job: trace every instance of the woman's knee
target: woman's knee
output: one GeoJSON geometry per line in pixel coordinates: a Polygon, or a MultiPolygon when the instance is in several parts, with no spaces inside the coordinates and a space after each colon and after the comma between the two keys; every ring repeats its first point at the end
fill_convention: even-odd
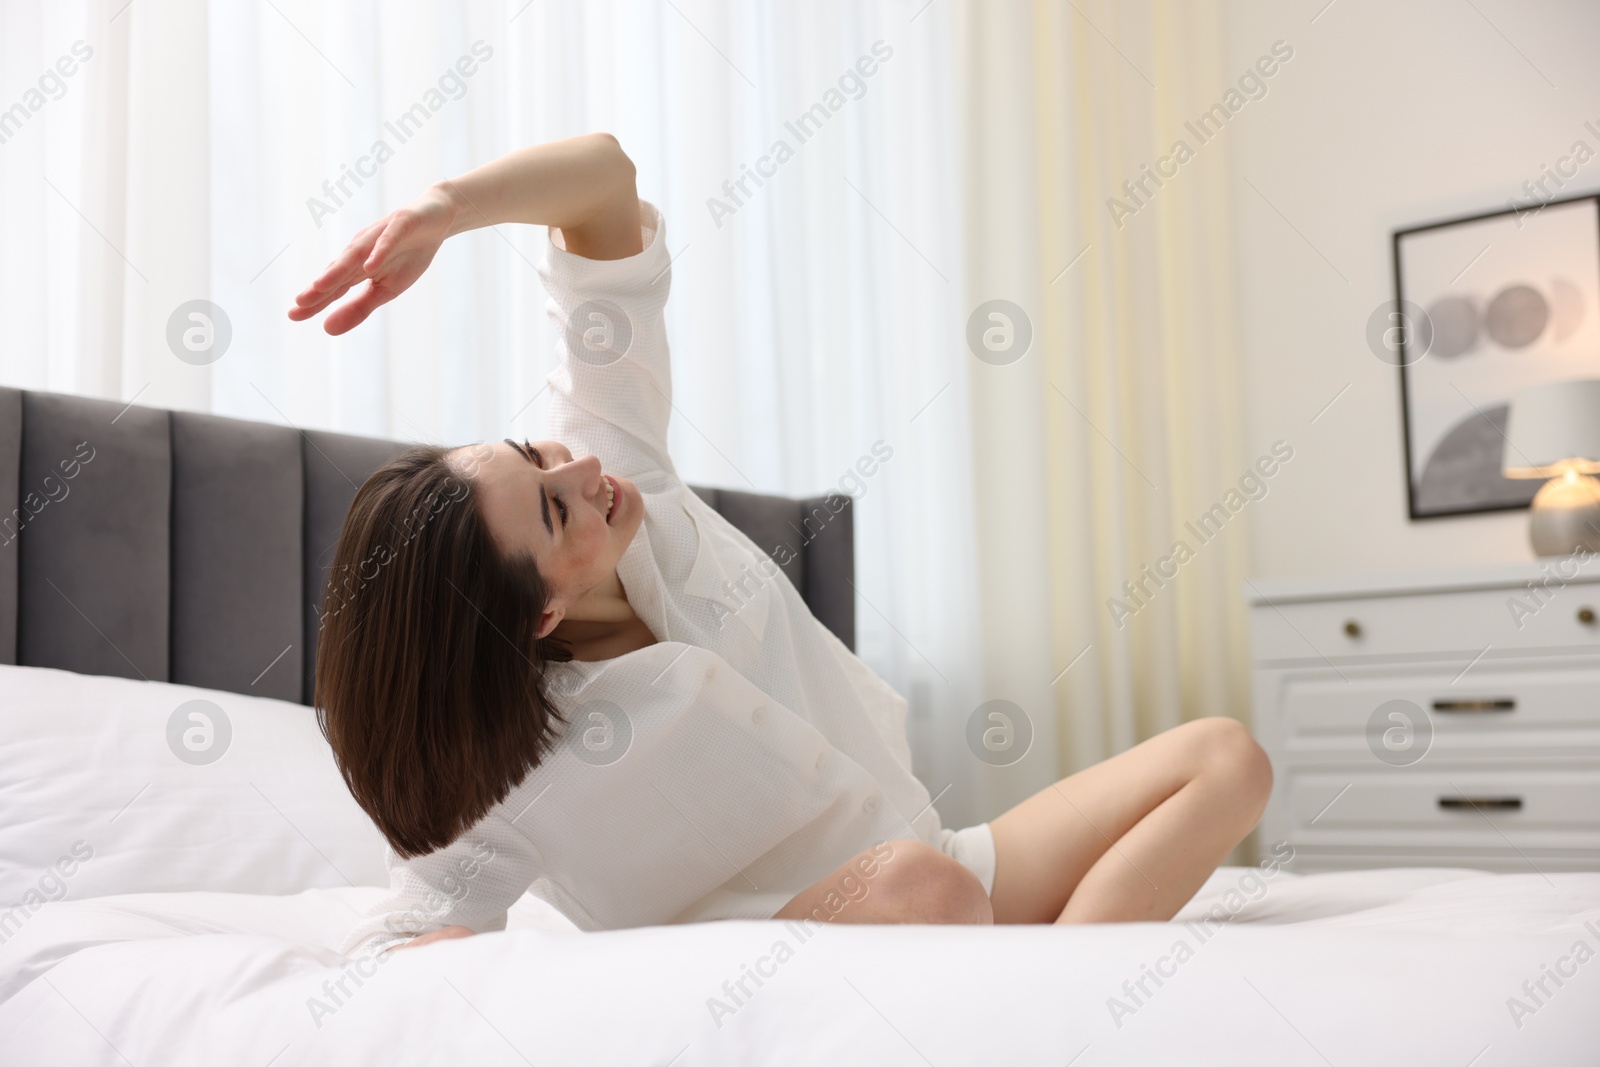
{"type": "Polygon", "coordinates": [[[1202,772],[1216,775],[1238,790],[1240,795],[1263,807],[1271,791],[1274,773],[1266,752],[1242,723],[1232,718],[1216,716],[1193,720],[1180,728],[1190,732],[1202,772]]]}
{"type": "Polygon", "coordinates": [[[880,894],[878,904],[885,917],[878,920],[885,922],[959,924],[988,924],[994,922],[990,899],[977,875],[958,861],[925,842],[913,839],[897,839],[883,843],[878,852],[889,851],[888,858],[881,858],[877,876],[870,880],[869,892],[880,894]]]}

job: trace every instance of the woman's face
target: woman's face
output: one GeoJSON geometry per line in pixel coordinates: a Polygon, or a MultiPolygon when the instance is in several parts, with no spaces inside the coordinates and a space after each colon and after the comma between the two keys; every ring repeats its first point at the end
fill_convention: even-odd
{"type": "Polygon", "coordinates": [[[644,507],[633,482],[604,473],[596,456],[575,459],[566,447],[555,441],[514,442],[509,439],[492,445],[467,446],[451,453],[451,459],[476,486],[481,513],[495,542],[508,553],[523,549],[531,554],[551,592],[550,604],[540,628],[540,636],[545,636],[576,602],[611,576],[642,522],[644,507]]]}

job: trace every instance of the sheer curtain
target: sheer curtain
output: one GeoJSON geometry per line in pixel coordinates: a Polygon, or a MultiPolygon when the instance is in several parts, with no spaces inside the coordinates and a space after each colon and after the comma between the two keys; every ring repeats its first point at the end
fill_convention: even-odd
{"type": "MultiPolygon", "coordinates": [[[[1052,722],[1060,773],[1082,769],[1174,725],[1202,715],[1248,716],[1247,635],[1241,593],[1249,547],[1247,517],[1202,540],[1189,525],[1237,490],[1255,458],[1244,449],[1243,380],[1237,342],[1233,225],[1234,197],[1255,197],[1234,173],[1229,129],[1203,144],[1183,125],[1223,99],[1241,73],[1227,62],[1217,9],[1180,0],[1085,0],[1069,5],[969,0],[957,8],[963,52],[970,284],[975,300],[1003,296],[1025,309],[1035,334],[1029,356],[1005,366],[978,366],[972,371],[974,462],[995,475],[976,484],[980,511],[1016,513],[1015,524],[989,523],[979,533],[984,628],[988,671],[1034,719],[1052,722]],[[1123,187],[1171,153],[1185,138],[1194,157],[1130,203],[1123,187]],[[1113,197],[1136,209],[1131,216],[1110,210],[1113,197]]],[[[1034,784],[1000,776],[990,788],[1009,800],[1034,784]]]]}
{"type": "Polygon", "coordinates": [[[0,382],[312,427],[453,444],[541,431],[554,341],[535,270],[546,235],[538,226],[478,231],[450,242],[414,289],[342,339],[284,317],[294,295],[365,225],[444,177],[522,145],[597,129],[615,133],[637,163],[642,194],[662,208],[675,271],[668,318],[675,359],[674,455],[689,481],[798,496],[840,487],[856,497],[859,653],[909,700],[916,766],[951,822],[989,816],[964,731],[982,693],[963,271],[963,237],[952,9],[937,3],[509,0],[505,3],[117,0],[39,2],[0,7],[1,107],[22,100],[28,115],[0,145],[0,224],[7,236],[0,304],[0,382]],[[176,308],[208,299],[225,315],[232,339],[209,363],[177,359],[168,340],[176,308]],[[34,105],[23,94],[81,39],[93,55],[34,105]]]}

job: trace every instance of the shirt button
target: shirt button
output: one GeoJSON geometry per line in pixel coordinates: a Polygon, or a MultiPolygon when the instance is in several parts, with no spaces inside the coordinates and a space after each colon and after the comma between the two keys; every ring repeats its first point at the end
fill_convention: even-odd
{"type": "Polygon", "coordinates": [[[714,667],[708,667],[706,671],[705,678],[707,683],[714,681],[716,674],[716,668],[714,667]]]}
{"type": "Polygon", "coordinates": [[[763,708],[758,707],[753,710],[751,718],[753,723],[761,723],[763,716],[763,708]]]}
{"type": "Polygon", "coordinates": [[[873,813],[877,810],[879,802],[877,796],[869,796],[863,803],[863,810],[869,814],[873,813]]]}
{"type": "Polygon", "coordinates": [[[818,753],[815,763],[816,769],[820,770],[824,761],[827,752],[818,753]]]}

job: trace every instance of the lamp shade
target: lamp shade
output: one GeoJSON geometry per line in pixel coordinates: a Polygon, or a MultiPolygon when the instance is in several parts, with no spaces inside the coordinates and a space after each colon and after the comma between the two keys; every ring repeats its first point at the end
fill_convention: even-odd
{"type": "Polygon", "coordinates": [[[1551,478],[1569,471],[1600,473],[1600,379],[1579,379],[1551,382],[1519,390],[1511,396],[1502,462],[1503,474],[1509,478],[1551,478]]]}

